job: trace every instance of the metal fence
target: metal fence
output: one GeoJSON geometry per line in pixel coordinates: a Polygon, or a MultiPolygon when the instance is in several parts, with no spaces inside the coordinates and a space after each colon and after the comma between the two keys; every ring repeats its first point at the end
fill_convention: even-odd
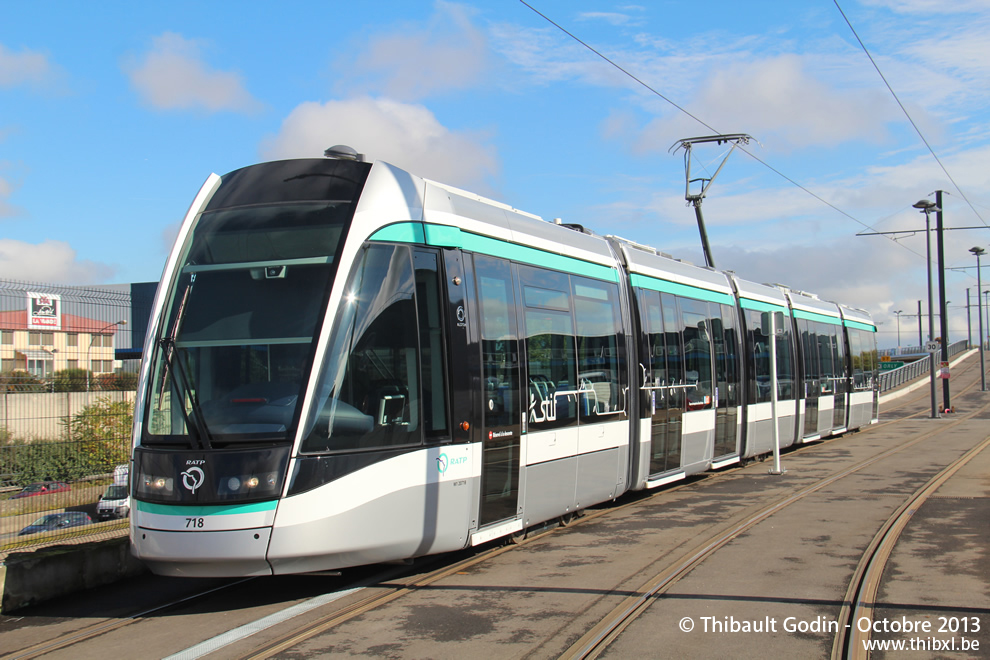
{"type": "Polygon", "coordinates": [[[132,341],[132,303],[126,288],[82,288],[0,281],[0,559],[12,552],[49,544],[82,542],[127,534],[126,510],[117,506],[103,521],[98,513],[99,503],[113,481],[114,468],[129,461],[137,360],[117,360],[117,348],[127,349],[140,342],[132,341]]]}
{"type": "Polygon", "coordinates": [[[930,375],[931,361],[934,357],[938,362],[947,361],[968,349],[968,340],[962,340],[948,345],[948,355],[942,358],[941,351],[936,354],[930,354],[914,362],[907,364],[897,369],[881,372],[879,385],[881,393],[891,390],[916,379],[930,375]]]}

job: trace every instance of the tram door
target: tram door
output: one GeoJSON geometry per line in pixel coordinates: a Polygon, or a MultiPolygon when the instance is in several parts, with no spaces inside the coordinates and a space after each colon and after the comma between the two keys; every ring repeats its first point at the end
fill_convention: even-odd
{"type": "Polygon", "coordinates": [[[474,254],[474,270],[479,308],[481,355],[482,431],[483,455],[482,459],[479,527],[514,517],[518,514],[521,424],[519,342],[516,322],[514,290],[509,261],[474,254]]]}
{"type": "Polygon", "coordinates": [[[654,291],[640,290],[640,300],[646,345],[644,356],[646,408],[651,414],[651,445],[649,475],[655,475],[681,467],[681,443],[682,417],[685,410],[683,353],[681,349],[678,315],[674,298],[654,291]]]}
{"type": "Polygon", "coordinates": [[[839,429],[847,427],[846,413],[847,393],[849,389],[849,372],[846,361],[845,334],[844,329],[839,326],[831,326],[834,373],[834,390],[835,400],[833,418],[833,428],[839,429]]]}
{"type": "Polygon", "coordinates": [[[736,312],[734,307],[709,303],[713,313],[712,328],[712,342],[715,355],[716,391],[716,424],[714,448],[714,458],[731,454],[737,451],[738,419],[740,379],[737,354],[738,338],[736,331],[736,312]]]}
{"type": "Polygon", "coordinates": [[[800,334],[803,359],[805,410],[803,437],[818,435],[819,399],[822,391],[821,380],[822,376],[819,362],[818,339],[816,332],[817,324],[811,322],[806,319],[795,319],[800,334]]]}

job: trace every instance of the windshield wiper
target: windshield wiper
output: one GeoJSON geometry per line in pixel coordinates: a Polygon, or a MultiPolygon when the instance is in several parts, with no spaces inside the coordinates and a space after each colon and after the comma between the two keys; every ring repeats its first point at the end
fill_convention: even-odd
{"type": "Polygon", "coordinates": [[[163,352],[163,359],[169,371],[177,376],[172,383],[179,385],[176,388],[179,400],[176,402],[186,422],[187,428],[195,432],[190,435],[199,449],[212,449],[212,438],[209,432],[208,425],[202,412],[196,392],[192,387],[182,358],[178,353],[178,349],[173,338],[165,337],[160,340],[160,345],[163,352]],[[184,395],[188,397],[191,409],[187,410],[184,399],[184,395]]]}

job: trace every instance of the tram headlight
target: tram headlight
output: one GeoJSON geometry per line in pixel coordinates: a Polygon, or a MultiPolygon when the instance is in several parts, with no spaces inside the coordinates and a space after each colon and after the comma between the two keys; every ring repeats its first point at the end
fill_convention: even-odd
{"type": "Polygon", "coordinates": [[[232,476],[224,478],[221,482],[225,488],[227,494],[248,494],[256,492],[263,492],[273,490],[277,485],[278,481],[275,473],[267,473],[259,476],[254,474],[232,476]]]}
{"type": "Polygon", "coordinates": [[[149,494],[166,495],[171,495],[173,491],[174,481],[172,478],[163,476],[142,474],[139,482],[141,486],[141,490],[149,494]]]}

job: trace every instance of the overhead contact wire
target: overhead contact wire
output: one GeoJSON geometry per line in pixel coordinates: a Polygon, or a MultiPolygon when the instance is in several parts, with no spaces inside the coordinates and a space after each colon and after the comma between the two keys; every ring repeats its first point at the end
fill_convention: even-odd
{"type": "Polygon", "coordinates": [[[981,222],[990,228],[954,179],[923,134],[919,127],[903,104],[883,73],[839,4],[837,0],[832,0],[862,49],[892,96],[924,144],[949,180],[981,222]]]}
{"type": "MultiPolygon", "coordinates": [[[[719,133],[718,130],[669,98],[593,47],[534,7],[525,0],[520,0],[521,3],[569,37],[625,75],[684,114],[714,133],[719,133]]],[[[739,149],[756,161],[783,179],[830,208],[867,229],[877,232],[875,228],[853,216],[847,212],[831,203],[774,167],[741,145],[737,145],[739,149]]],[[[898,246],[926,260],[924,255],[900,243],[889,236],[884,237],[898,246]]]]}

